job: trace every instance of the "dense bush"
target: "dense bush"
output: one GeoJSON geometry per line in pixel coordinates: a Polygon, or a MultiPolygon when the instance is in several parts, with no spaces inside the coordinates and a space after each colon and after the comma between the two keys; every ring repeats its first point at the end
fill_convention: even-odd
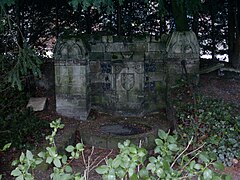
{"type": "Polygon", "coordinates": [[[35,116],[31,109],[26,109],[27,102],[29,98],[25,91],[23,92],[8,86],[3,87],[3,84],[1,84],[0,103],[0,147],[2,147],[8,143],[12,143],[12,147],[23,148],[34,143],[38,139],[45,136],[44,132],[48,127],[48,123],[40,119],[35,116]]]}

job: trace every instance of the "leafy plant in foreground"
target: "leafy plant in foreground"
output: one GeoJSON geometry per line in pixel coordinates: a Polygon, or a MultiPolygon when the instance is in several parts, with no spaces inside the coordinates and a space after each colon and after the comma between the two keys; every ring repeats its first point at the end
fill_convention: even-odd
{"type": "Polygon", "coordinates": [[[51,175],[51,178],[57,180],[63,180],[72,179],[81,180],[84,178],[78,173],[74,174],[70,165],[71,161],[74,159],[78,159],[80,155],[84,148],[82,143],[78,143],[74,148],[74,146],[70,146],[66,147],[66,151],[72,154],[70,155],[69,159],[66,155],[62,155],[58,154],[54,139],[56,135],[58,129],[60,129],[64,127],[64,126],[58,118],[57,120],[50,123],[50,127],[53,129],[52,134],[46,137],[46,138],[49,142],[50,147],[46,147],[46,150],[41,152],[35,158],[31,151],[27,150],[26,153],[22,153],[19,159],[20,160],[14,160],[12,164],[17,167],[10,174],[18,179],[30,180],[34,179],[33,171],[37,166],[43,162],[53,165],[53,171],[51,175]]]}
{"type": "Polygon", "coordinates": [[[186,179],[194,177],[198,177],[200,179],[232,179],[228,176],[220,175],[211,170],[209,167],[213,166],[218,169],[223,170],[224,166],[220,163],[216,161],[214,157],[210,157],[207,153],[202,152],[201,149],[203,145],[196,149],[189,151],[189,149],[193,139],[191,139],[186,147],[179,145],[177,141],[178,139],[177,135],[171,135],[159,129],[158,136],[159,136],[155,141],[157,146],[154,150],[154,155],[149,157],[148,157],[145,149],[132,144],[127,139],[123,144],[119,143],[120,154],[114,159],[109,159],[106,161],[106,165],[102,165],[95,170],[99,173],[103,175],[102,178],[106,180],[123,179],[186,179]]]}
{"type": "MultiPolygon", "coordinates": [[[[213,166],[218,169],[223,170],[224,166],[213,158],[201,151],[203,145],[196,149],[189,151],[189,149],[192,143],[192,138],[186,147],[184,147],[178,144],[178,139],[177,135],[171,135],[161,130],[159,130],[157,139],[155,140],[156,144],[153,155],[149,157],[147,150],[139,146],[134,145],[127,139],[123,144],[119,143],[118,146],[121,152],[113,159],[106,159],[106,165],[102,165],[96,168],[97,173],[102,174],[103,179],[109,180],[113,180],[118,178],[123,179],[162,179],[186,179],[196,176],[200,179],[204,179],[208,180],[213,179],[232,179],[228,176],[220,175],[212,171],[208,166],[213,166]]],[[[52,134],[45,138],[49,141],[49,145],[46,150],[41,152],[35,157],[31,151],[27,150],[26,153],[22,153],[19,159],[13,162],[13,165],[18,166],[10,173],[17,179],[30,180],[34,179],[34,169],[40,164],[44,162],[53,166],[52,172],[50,178],[56,180],[67,180],[71,179],[80,180],[87,180],[88,176],[85,172],[83,177],[80,173],[73,173],[72,167],[70,165],[73,159],[77,159],[81,156],[84,150],[82,143],[78,143],[76,146],[68,145],[65,150],[70,154],[69,158],[65,155],[60,155],[57,151],[54,139],[58,129],[64,128],[62,123],[61,125],[60,118],[49,125],[53,128],[52,134]]],[[[90,165],[86,169],[89,174],[90,165]]],[[[95,165],[98,166],[101,161],[95,165]]]]}

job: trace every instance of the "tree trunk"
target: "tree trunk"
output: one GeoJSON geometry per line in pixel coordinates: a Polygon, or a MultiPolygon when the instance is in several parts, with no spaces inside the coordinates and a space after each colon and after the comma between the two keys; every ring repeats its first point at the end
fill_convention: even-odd
{"type": "Polygon", "coordinates": [[[176,31],[181,31],[179,32],[185,31],[189,31],[189,27],[187,19],[186,8],[184,6],[184,1],[181,3],[178,2],[178,0],[172,0],[171,4],[172,4],[173,17],[174,17],[176,27],[176,31]]]}
{"type": "Polygon", "coordinates": [[[229,60],[232,66],[235,68],[239,69],[240,67],[240,2],[237,0],[229,0],[229,25],[228,23],[229,31],[229,43],[228,41],[229,47],[229,60]]]}
{"type": "Polygon", "coordinates": [[[209,1],[211,2],[210,10],[211,18],[211,24],[212,22],[211,27],[211,36],[212,42],[211,46],[212,56],[212,60],[215,60],[216,52],[215,54],[216,49],[216,45],[215,32],[215,16],[216,12],[214,10],[214,4],[213,0],[209,1]]]}
{"type": "Polygon", "coordinates": [[[122,12],[122,8],[118,3],[117,8],[117,35],[120,35],[118,36],[122,35],[121,23],[122,19],[121,21],[122,16],[121,18],[122,12]]]}
{"type": "MultiPolygon", "coordinates": [[[[23,35],[21,23],[21,0],[17,0],[16,3],[16,15],[17,31],[17,42],[19,46],[19,47],[23,48],[23,35]]],[[[22,17],[23,19],[23,16],[22,17]]]]}

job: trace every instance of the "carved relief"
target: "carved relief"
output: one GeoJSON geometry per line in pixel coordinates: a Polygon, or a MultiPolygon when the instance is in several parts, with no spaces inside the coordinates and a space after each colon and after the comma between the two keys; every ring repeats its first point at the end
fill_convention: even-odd
{"type": "Polygon", "coordinates": [[[180,57],[180,58],[189,57],[189,56],[192,58],[198,58],[199,54],[199,45],[195,33],[191,31],[188,31],[184,32],[173,32],[173,33],[167,45],[166,52],[167,50],[168,56],[169,58],[180,57]]]}
{"type": "Polygon", "coordinates": [[[85,60],[87,52],[85,47],[82,41],[83,40],[74,41],[76,40],[69,40],[65,41],[62,41],[57,44],[55,49],[55,53],[54,55],[56,60],[64,60],[62,61],[71,60],[75,60],[73,61],[80,60],[85,60]]]}

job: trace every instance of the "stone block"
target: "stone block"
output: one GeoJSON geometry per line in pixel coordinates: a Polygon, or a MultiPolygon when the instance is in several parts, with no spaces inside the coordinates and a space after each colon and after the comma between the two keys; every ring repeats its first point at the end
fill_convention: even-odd
{"type": "Polygon", "coordinates": [[[28,105],[27,103],[27,108],[31,108],[30,107],[34,110],[32,111],[43,111],[45,109],[47,101],[47,98],[45,97],[36,97],[38,98],[31,97],[29,100],[28,105]]]}

